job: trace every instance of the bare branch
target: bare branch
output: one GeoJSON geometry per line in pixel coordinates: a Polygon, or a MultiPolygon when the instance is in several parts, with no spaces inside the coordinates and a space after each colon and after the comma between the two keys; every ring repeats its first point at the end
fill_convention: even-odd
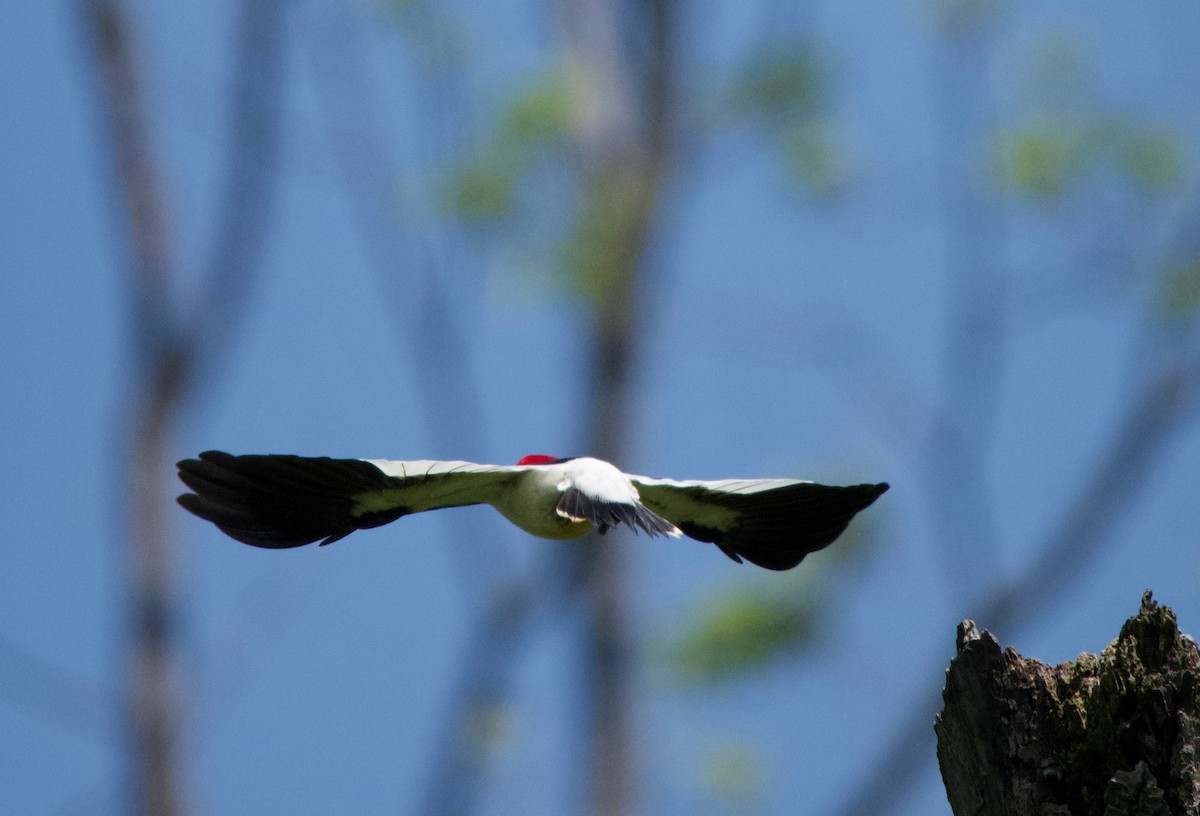
{"type": "Polygon", "coordinates": [[[10,638],[0,632],[0,688],[25,711],[38,715],[82,736],[110,739],[118,732],[117,724],[123,711],[121,704],[122,697],[118,690],[92,680],[20,646],[10,638]]]}
{"type": "Polygon", "coordinates": [[[488,757],[487,724],[509,699],[513,668],[520,649],[533,633],[537,624],[556,619],[548,612],[566,605],[575,594],[568,576],[561,573],[566,561],[548,558],[546,568],[513,584],[498,587],[488,604],[475,618],[472,632],[466,643],[454,695],[455,711],[445,719],[434,755],[432,770],[418,812],[430,816],[464,816],[474,811],[478,801],[478,790],[488,757]]]}
{"type": "Polygon", "coordinates": [[[931,71],[940,161],[939,180],[943,210],[946,295],[944,314],[942,413],[955,421],[936,421],[926,445],[934,488],[930,505],[945,574],[945,592],[955,605],[984,591],[979,581],[997,557],[998,545],[985,477],[984,457],[996,428],[996,412],[1001,404],[1007,325],[1006,213],[988,186],[980,146],[986,142],[994,117],[989,66],[994,37],[993,21],[985,15],[980,21],[958,28],[935,41],[931,71]],[[973,542],[969,555],[959,544],[969,536],[973,542]],[[958,432],[970,427],[971,434],[958,432]]]}
{"type": "Polygon", "coordinates": [[[124,195],[126,218],[131,233],[133,322],[137,372],[133,398],[133,449],[125,495],[131,498],[128,520],[131,543],[129,559],[130,589],[134,606],[129,728],[135,760],[134,811],[149,816],[172,816],[184,810],[177,766],[178,704],[170,652],[172,591],[165,495],[160,476],[167,431],[179,392],[181,361],[174,346],[169,307],[170,263],[159,170],[150,150],[128,21],[116,1],[90,0],[86,11],[98,58],[119,186],[124,195]]]}
{"type": "MultiPolygon", "coordinates": [[[[395,191],[399,188],[405,162],[385,136],[385,128],[375,112],[382,106],[382,95],[371,86],[353,22],[340,15],[323,23],[320,37],[314,37],[308,48],[312,73],[327,118],[330,141],[359,236],[403,349],[407,352],[421,387],[417,389],[429,438],[434,449],[452,440],[459,456],[486,449],[484,413],[467,341],[442,279],[446,275],[437,262],[439,254],[417,240],[395,215],[395,191]]],[[[507,574],[508,552],[492,537],[481,534],[468,517],[450,516],[442,521],[452,527],[461,546],[452,549],[457,572],[469,600],[482,604],[495,574],[507,574]],[[486,558],[494,570],[484,575],[476,566],[486,558]]],[[[455,118],[443,115],[431,118],[450,123],[455,118]]],[[[441,99],[439,94],[429,93],[430,101],[441,99]]]]}
{"type": "Polygon", "coordinates": [[[129,736],[134,754],[134,812],[155,816],[171,816],[185,811],[178,767],[178,680],[173,663],[176,606],[168,514],[171,504],[165,474],[174,426],[202,358],[211,361],[232,333],[261,238],[275,148],[273,107],[263,103],[271,98],[278,73],[279,49],[267,47],[275,42],[282,2],[244,2],[243,37],[239,51],[238,78],[228,187],[215,244],[209,292],[182,331],[173,323],[171,239],[167,232],[161,173],[150,144],[130,22],[117,0],[85,0],[86,23],[95,49],[118,186],[122,194],[132,258],[131,290],[135,367],[129,404],[131,455],[124,495],[128,502],[130,592],[133,606],[129,736]]]}
{"type": "Polygon", "coordinates": [[[196,358],[184,385],[196,387],[224,360],[241,324],[245,308],[250,299],[269,224],[269,215],[274,195],[281,136],[283,71],[285,63],[283,23],[287,0],[242,0],[235,56],[229,139],[221,198],[217,206],[218,219],[205,266],[201,296],[189,313],[180,346],[196,358]]]}

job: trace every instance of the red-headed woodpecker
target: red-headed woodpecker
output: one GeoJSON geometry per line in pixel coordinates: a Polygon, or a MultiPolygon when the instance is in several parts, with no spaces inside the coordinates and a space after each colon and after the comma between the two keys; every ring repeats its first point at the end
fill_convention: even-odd
{"type": "Polygon", "coordinates": [[[728,557],[778,571],[795,567],[806,555],[828,546],[843,532],[855,514],[872,504],[889,486],[885,483],[838,487],[788,479],[731,479],[716,481],[678,481],[625,474],[610,463],[587,457],[561,459],[543,455],[526,456],[515,466],[482,465],[463,461],[334,459],[288,455],[233,455],[211,450],[178,463],[180,479],[194,492],[180,495],[179,504],[240,542],[264,548],[291,548],[319,541],[324,546],[357,530],[380,526],[412,513],[455,506],[489,504],[524,531],[549,539],[577,538],[596,526],[601,533],[620,524],[652,536],[685,536],[716,544],[728,557]]]}

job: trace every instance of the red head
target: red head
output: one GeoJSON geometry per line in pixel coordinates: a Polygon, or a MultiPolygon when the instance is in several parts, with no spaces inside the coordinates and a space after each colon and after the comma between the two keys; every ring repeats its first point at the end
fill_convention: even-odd
{"type": "Polygon", "coordinates": [[[557,457],[550,456],[542,454],[529,454],[521,458],[517,463],[519,466],[532,465],[539,465],[550,464],[560,461],[557,457]]]}

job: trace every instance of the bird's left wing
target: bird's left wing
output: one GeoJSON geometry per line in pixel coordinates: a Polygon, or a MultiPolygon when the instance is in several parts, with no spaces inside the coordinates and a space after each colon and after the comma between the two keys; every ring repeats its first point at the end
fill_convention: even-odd
{"type": "Polygon", "coordinates": [[[716,544],[727,556],[740,563],[743,558],[763,567],[775,570],[786,570],[796,566],[808,554],[828,546],[844,531],[855,514],[873,503],[889,486],[885,483],[839,487],[787,479],[732,479],[713,481],[680,481],[631,476],[643,503],[653,511],[678,526],[688,537],[716,544]]]}
{"type": "Polygon", "coordinates": [[[270,548],[297,547],[320,540],[322,545],[338,540],[356,530],[380,526],[408,514],[446,507],[490,503],[509,481],[527,468],[475,464],[470,462],[423,460],[407,461],[340,459],[286,455],[232,455],[215,450],[178,463],[180,479],[194,492],[181,495],[178,500],[185,509],[214,524],[234,539],[254,546],[270,548]]]}

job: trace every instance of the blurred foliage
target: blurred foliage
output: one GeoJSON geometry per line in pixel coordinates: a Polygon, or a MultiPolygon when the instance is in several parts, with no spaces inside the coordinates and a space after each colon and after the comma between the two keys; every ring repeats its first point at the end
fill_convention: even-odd
{"type": "Polygon", "coordinates": [[[765,665],[780,655],[797,651],[809,641],[814,629],[814,605],[812,596],[793,581],[780,582],[768,580],[723,591],[710,598],[693,615],[690,627],[681,636],[674,650],[673,662],[680,677],[688,683],[722,682],[765,665]]]}
{"type": "Polygon", "coordinates": [[[853,175],[853,169],[847,152],[839,148],[840,141],[837,132],[826,118],[811,120],[793,129],[784,135],[784,147],[792,171],[802,184],[812,191],[821,194],[833,193],[849,184],[853,175]]]}
{"type": "Polygon", "coordinates": [[[1002,131],[993,144],[993,157],[1000,180],[1005,185],[1036,197],[1056,198],[1062,195],[1072,181],[1078,177],[1086,163],[1086,137],[1075,123],[1067,121],[1047,121],[1034,126],[1017,127],[1002,131]]]}
{"type": "Polygon", "coordinates": [[[661,649],[677,678],[691,685],[730,682],[786,656],[795,655],[813,643],[834,602],[826,589],[867,563],[874,544],[880,540],[879,526],[885,516],[878,507],[870,513],[860,515],[836,543],[800,569],[780,575],[757,575],[753,581],[717,587],[685,614],[687,622],[661,649]]]}
{"type": "Polygon", "coordinates": [[[1162,311],[1165,316],[1172,319],[1189,320],[1200,316],[1200,257],[1187,264],[1181,264],[1168,271],[1162,278],[1162,311]]]}
{"type": "Polygon", "coordinates": [[[830,194],[842,188],[852,179],[851,163],[828,113],[828,70],[825,62],[809,42],[797,40],[773,45],[760,50],[733,79],[728,94],[728,107],[738,118],[762,123],[780,148],[793,179],[810,191],[819,194],[830,194]]]}
{"type": "Polygon", "coordinates": [[[454,72],[467,61],[471,53],[470,38],[463,22],[457,14],[445,4],[434,3],[429,0],[374,0],[379,9],[388,15],[393,26],[405,36],[408,45],[426,68],[441,73],[454,72]]]}
{"type": "Polygon", "coordinates": [[[636,225],[642,221],[644,209],[651,205],[647,199],[646,180],[626,166],[614,165],[600,172],[586,187],[587,196],[581,213],[563,248],[562,263],[568,284],[594,304],[608,297],[629,297],[628,290],[613,276],[630,271],[635,259],[629,255],[638,251],[626,240],[636,233],[636,225]]]}
{"type": "Polygon", "coordinates": [[[751,809],[759,804],[766,781],[764,769],[766,761],[761,750],[745,743],[729,743],[712,752],[703,760],[702,769],[705,788],[717,800],[732,808],[741,809],[751,809]]]}
{"type": "Polygon", "coordinates": [[[511,215],[517,203],[519,186],[527,174],[566,144],[573,117],[572,99],[567,83],[557,72],[533,81],[528,88],[512,96],[498,115],[495,127],[481,146],[457,168],[449,184],[451,209],[468,221],[479,223],[498,221],[511,215]]]}
{"type": "Polygon", "coordinates": [[[1000,131],[992,143],[993,165],[1001,185],[1031,197],[1046,200],[1061,198],[1089,172],[1109,170],[1148,193],[1158,193],[1176,186],[1184,176],[1182,154],[1177,135],[1167,128],[1111,119],[1053,117],[1030,125],[1012,127],[1000,131]]]}
{"type": "Polygon", "coordinates": [[[1093,84],[1091,64],[1084,47],[1074,33],[1068,30],[1053,28],[1041,34],[1033,46],[1021,82],[1022,95],[1031,108],[1060,113],[1077,110],[1088,102],[1093,84]]]}
{"type": "Polygon", "coordinates": [[[734,112],[741,115],[760,117],[776,123],[793,124],[817,113],[823,98],[825,81],[823,66],[811,45],[803,41],[784,44],[777,44],[758,53],[734,81],[729,94],[729,103],[734,112]]]}
{"type": "Polygon", "coordinates": [[[479,157],[464,164],[458,169],[452,187],[452,207],[463,217],[474,222],[498,220],[510,213],[514,207],[515,189],[518,179],[517,168],[509,163],[498,161],[496,157],[479,157]]]}
{"type": "Polygon", "coordinates": [[[944,33],[949,34],[959,33],[990,21],[996,8],[995,0],[934,0],[933,9],[937,23],[944,33]]]}
{"type": "Polygon", "coordinates": [[[992,162],[998,182],[1003,187],[1037,200],[1052,201],[1069,194],[1079,182],[1104,175],[1113,180],[1131,184],[1142,193],[1157,194],[1179,185],[1184,175],[1183,152],[1178,134],[1170,128],[1141,121],[1131,116],[1110,114],[1093,102],[1093,85],[1084,52],[1074,38],[1061,31],[1051,31],[1033,51],[1024,92],[1031,107],[1046,113],[1025,123],[999,128],[991,143],[992,162]]]}
{"type": "Polygon", "coordinates": [[[515,706],[509,703],[494,705],[476,705],[468,711],[464,725],[464,738],[474,747],[487,751],[496,751],[512,742],[516,717],[515,706]]]}
{"type": "Polygon", "coordinates": [[[1183,175],[1183,161],[1178,137],[1174,132],[1163,127],[1143,126],[1122,129],[1116,151],[1116,159],[1124,171],[1144,188],[1153,191],[1169,189],[1179,184],[1183,175]]]}
{"type": "Polygon", "coordinates": [[[533,145],[542,145],[559,142],[568,136],[574,113],[574,107],[569,87],[561,74],[551,74],[534,82],[529,89],[514,96],[501,117],[500,140],[512,143],[517,148],[533,145]]]}

